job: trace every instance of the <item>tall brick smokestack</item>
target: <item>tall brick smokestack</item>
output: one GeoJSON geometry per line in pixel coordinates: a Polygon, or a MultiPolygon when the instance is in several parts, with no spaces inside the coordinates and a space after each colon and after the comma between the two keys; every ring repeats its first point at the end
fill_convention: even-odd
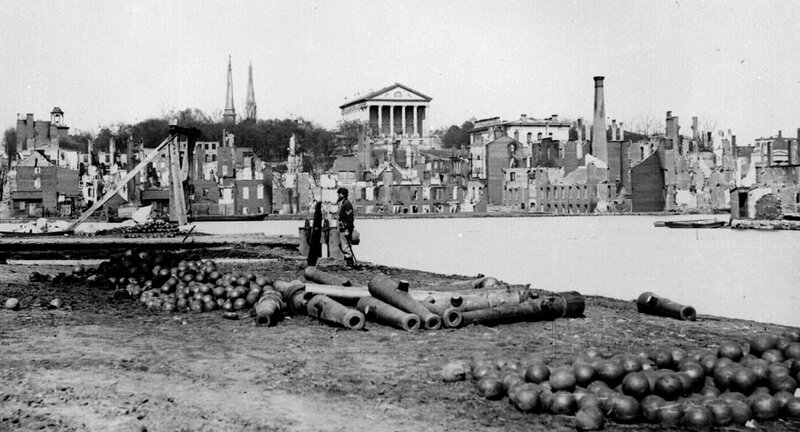
{"type": "Polygon", "coordinates": [[[592,127],[592,155],[608,163],[608,156],[606,132],[606,128],[603,83],[604,77],[600,76],[594,77],[595,85],[594,110],[594,119],[592,127]]]}

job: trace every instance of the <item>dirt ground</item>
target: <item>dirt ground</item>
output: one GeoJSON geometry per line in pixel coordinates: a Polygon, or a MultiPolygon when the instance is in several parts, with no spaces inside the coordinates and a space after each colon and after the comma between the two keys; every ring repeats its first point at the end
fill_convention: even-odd
{"type": "MultiPolygon", "coordinates": [[[[273,327],[256,326],[251,318],[234,321],[222,319],[220,311],[199,314],[153,312],[137,301],[113,297],[113,292],[80,286],[28,281],[31,270],[47,274],[71,271],[71,267],[0,264],[0,300],[17,296],[23,305],[20,311],[0,310],[0,430],[119,431],[208,431],[231,430],[276,431],[494,431],[573,430],[575,417],[521,413],[505,400],[491,402],[478,395],[470,381],[444,383],[439,375],[443,365],[452,360],[480,358],[524,360],[538,353],[555,363],[568,361],[590,346],[606,352],[633,352],[656,348],[714,348],[723,340],[742,342],[759,331],[780,334],[785,327],[701,315],[695,323],[638,314],[634,302],[587,296],[585,318],[491,326],[473,325],[458,329],[407,332],[368,322],[365,330],[355,331],[333,327],[306,316],[289,316],[273,327]],[[63,299],[66,307],[54,311],[44,307],[54,296],[63,299]]],[[[323,268],[364,284],[378,271],[412,282],[412,287],[423,288],[456,277],[369,265],[352,271],[328,262],[323,268]]],[[[291,280],[302,276],[303,260],[282,258],[269,262],[219,264],[219,269],[253,271],[276,279],[291,280]]],[[[798,430],[800,422],[777,421],[758,423],[762,430],[798,430]]],[[[609,425],[607,430],[667,430],[655,425],[609,425]]],[[[245,257],[275,256],[275,251],[239,251],[245,257]]],[[[732,425],[725,430],[746,430],[732,425]]]]}

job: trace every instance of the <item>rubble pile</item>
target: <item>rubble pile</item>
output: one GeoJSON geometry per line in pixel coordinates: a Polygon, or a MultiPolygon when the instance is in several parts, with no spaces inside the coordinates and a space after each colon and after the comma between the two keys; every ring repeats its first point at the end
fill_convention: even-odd
{"type": "Polygon", "coordinates": [[[603,428],[607,418],[617,423],[651,423],[674,427],[681,426],[694,430],[705,430],[737,424],[755,428],[757,422],[783,419],[795,421],[800,419],[800,392],[797,384],[800,379],[800,332],[791,329],[780,336],[761,334],[751,338],[745,346],[732,342],[723,342],[715,349],[699,349],[688,352],[682,349],[660,350],[604,355],[596,349],[591,349],[573,359],[572,364],[550,365],[540,356],[527,361],[475,359],[471,361],[452,361],[442,368],[442,377],[445,382],[461,381],[468,377],[474,381],[476,392],[487,399],[500,400],[506,398],[520,411],[530,413],[545,413],[575,416],[575,426],[581,430],[597,430],[603,428]]]}

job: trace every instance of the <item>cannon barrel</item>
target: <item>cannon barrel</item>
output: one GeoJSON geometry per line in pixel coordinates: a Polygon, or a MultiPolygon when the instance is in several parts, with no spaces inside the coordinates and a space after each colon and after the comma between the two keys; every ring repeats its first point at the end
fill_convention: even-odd
{"type": "Polygon", "coordinates": [[[304,276],[307,280],[321,284],[328,285],[351,286],[352,284],[350,280],[337,275],[320,270],[313,266],[309,266],[304,269],[304,276]]]}
{"type": "Polygon", "coordinates": [[[420,326],[420,317],[415,314],[405,312],[393,306],[374,297],[368,296],[360,299],[356,307],[361,312],[365,315],[368,320],[376,322],[388,324],[407,331],[418,330],[420,326]]]}
{"type": "Polygon", "coordinates": [[[463,325],[481,322],[497,322],[499,321],[508,322],[528,320],[545,320],[555,318],[556,313],[552,309],[552,302],[545,299],[535,299],[515,304],[504,304],[499,306],[471,311],[463,312],[462,317],[462,321],[463,325]]]}
{"type": "Polygon", "coordinates": [[[403,282],[401,291],[401,283],[392,279],[385,275],[378,274],[371,279],[368,285],[369,292],[372,296],[381,300],[408,313],[413,313],[419,316],[422,320],[423,329],[437,329],[441,327],[441,318],[424,307],[420,302],[416,300],[406,291],[408,283],[403,282]]]}
{"type": "Polygon", "coordinates": [[[478,322],[488,322],[503,321],[507,322],[520,321],[550,320],[563,317],[577,317],[583,314],[585,302],[583,296],[576,292],[567,292],[528,300],[515,304],[507,304],[485,309],[463,312],[463,325],[478,322]]]}
{"type": "Polygon", "coordinates": [[[434,299],[427,300],[420,303],[427,309],[440,317],[444,326],[448,328],[455,328],[460,327],[463,320],[462,311],[445,301],[438,301],[434,299]]]}
{"type": "Polygon", "coordinates": [[[307,314],[306,305],[308,301],[305,295],[305,285],[297,279],[289,282],[279,280],[274,282],[274,289],[282,295],[285,303],[290,311],[295,314],[307,314]]]}
{"type": "Polygon", "coordinates": [[[694,321],[696,318],[696,310],[691,306],[683,305],[675,302],[667,298],[661,297],[651,292],[644,292],[637,298],[637,308],[639,312],[654,315],[675,318],[681,320],[689,320],[694,321]]]}
{"type": "Polygon", "coordinates": [[[558,312],[560,317],[567,317],[569,318],[582,316],[585,309],[585,299],[579,292],[573,291],[568,291],[564,292],[559,292],[552,296],[553,300],[553,308],[558,312]]]}
{"type": "Polygon", "coordinates": [[[309,315],[330,323],[338,324],[348,329],[359,330],[364,327],[365,317],[360,311],[347,307],[324,295],[316,295],[308,301],[307,307],[307,311],[309,315]]]}
{"type": "Polygon", "coordinates": [[[451,305],[458,308],[463,312],[482,309],[490,308],[506,304],[517,304],[533,297],[533,293],[526,288],[515,288],[507,287],[503,288],[489,289],[478,292],[466,294],[454,294],[451,298],[451,305]]]}
{"type": "Polygon", "coordinates": [[[274,290],[265,290],[262,294],[254,307],[256,315],[256,322],[259,324],[269,326],[275,324],[280,317],[283,309],[285,306],[282,295],[278,292],[274,290]]]}

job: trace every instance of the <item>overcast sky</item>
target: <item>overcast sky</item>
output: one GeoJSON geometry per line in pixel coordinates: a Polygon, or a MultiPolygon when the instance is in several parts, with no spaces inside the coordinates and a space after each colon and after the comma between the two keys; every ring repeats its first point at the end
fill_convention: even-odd
{"type": "Polygon", "coordinates": [[[593,75],[605,75],[606,116],[633,125],[649,118],[662,125],[666,110],[678,116],[686,134],[693,116],[699,116],[701,126],[731,129],[741,144],[782,131],[794,137],[800,124],[800,1],[562,1],[403,0],[333,1],[19,1],[1,0],[0,11],[0,127],[14,126],[17,113],[33,112],[36,119],[47,119],[54,105],[63,109],[69,127],[96,133],[100,126],[121,122],[132,123],[191,106],[212,115],[224,109],[228,55],[232,57],[235,109],[244,115],[248,64],[252,61],[259,119],[301,117],[331,128],[341,119],[338,107],[349,98],[399,82],[433,98],[429,119],[431,128],[460,123],[471,118],[501,117],[510,120],[522,114],[592,119],[593,75]]]}

